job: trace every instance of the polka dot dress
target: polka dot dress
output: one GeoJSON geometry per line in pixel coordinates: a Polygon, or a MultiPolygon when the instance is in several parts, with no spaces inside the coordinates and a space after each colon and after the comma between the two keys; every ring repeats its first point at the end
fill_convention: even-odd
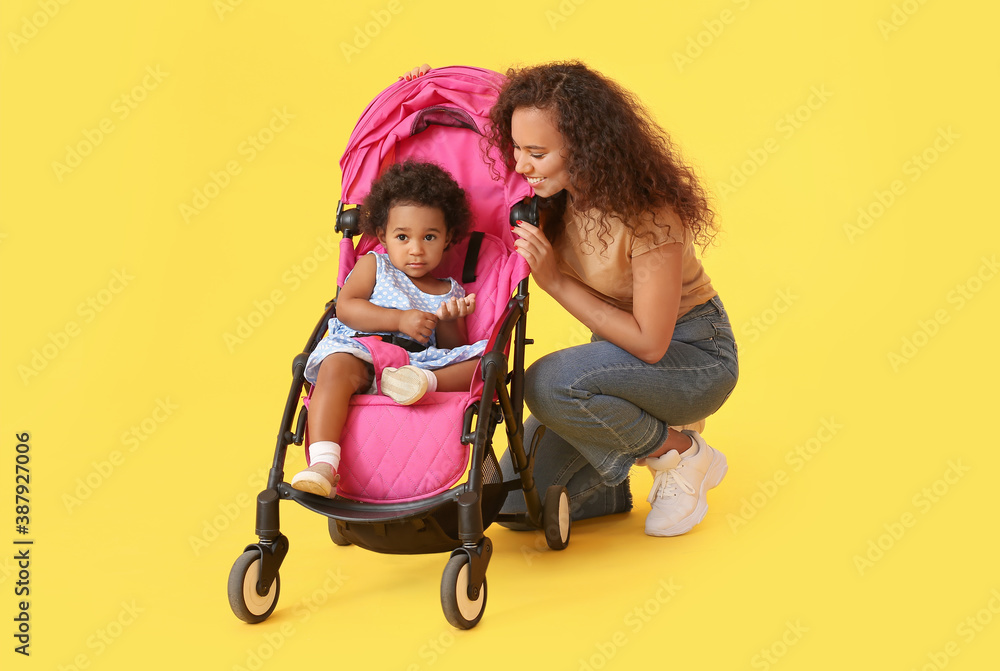
{"type": "MultiPolygon", "coordinates": [[[[373,304],[383,307],[403,310],[414,309],[435,313],[440,305],[453,297],[460,298],[465,296],[465,289],[452,278],[447,278],[451,285],[450,291],[442,295],[428,294],[417,288],[406,274],[393,266],[390,262],[387,254],[368,252],[375,256],[377,265],[375,286],[370,300],[373,304]]],[[[310,356],[306,364],[305,377],[311,383],[315,383],[321,362],[329,355],[336,352],[347,352],[369,363],[373,359],[365,347],[352,337],[357,332],[333,317],[328,324],[328,332],[310,356]]],[[[409,352],[410,363],[421,368],[433,370],[480,356],[485,351],[486,339],[451,349],[440,349],[436,347],[436,335],[432,333],[428,348],[421,352],[409,352]]]]}

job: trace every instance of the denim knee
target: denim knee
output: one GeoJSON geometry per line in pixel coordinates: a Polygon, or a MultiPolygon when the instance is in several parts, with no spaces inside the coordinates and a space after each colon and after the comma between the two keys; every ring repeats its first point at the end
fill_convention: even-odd
{"type": "Polygon", "coordinates": [[[560,360],[560,352],[555,352],[544,356],[528,367],[525,373],[524,395],[526,404],[533,415],[544,425],[549,425],[560,417],[564,417],[567,409],[565,405],[569,400],[567,391],[573,382],[572,376],[566,374],[566,367],[560,360]]]}

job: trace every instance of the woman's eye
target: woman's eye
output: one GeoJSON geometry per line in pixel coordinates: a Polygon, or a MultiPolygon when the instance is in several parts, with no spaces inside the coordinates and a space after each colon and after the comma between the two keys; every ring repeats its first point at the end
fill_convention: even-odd
{"type": "Polygon", "coordinates": [[[544,158],[545,154],[531,154],[531,157],[537,159],[539,159],[544,158]]]}

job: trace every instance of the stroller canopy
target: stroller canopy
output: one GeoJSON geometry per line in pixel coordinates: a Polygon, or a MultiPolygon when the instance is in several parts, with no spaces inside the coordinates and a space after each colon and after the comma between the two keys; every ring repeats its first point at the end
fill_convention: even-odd
{"type": "Polygon", "coordinates": [[[505,245],[512,246],[513,239],[508,226],[508,214],[511,206],[532,193],[524,177],[506,169],[501,160],[494,162],[502,177],[502,183],[494,181],[483,153],[482,135],[487,126],[489,112],[504,81],[503,75],[486,69],[462,66],[436,68],[414,80],[394,83],[378,95],[363,112],[352,134],[340,163],[343,175],[341,199],[344,204],[360,204],[385,166],[410,158],[435,163],[448,170],[467,193],[475,219],[474,229],[499,237],[505,245]]]}

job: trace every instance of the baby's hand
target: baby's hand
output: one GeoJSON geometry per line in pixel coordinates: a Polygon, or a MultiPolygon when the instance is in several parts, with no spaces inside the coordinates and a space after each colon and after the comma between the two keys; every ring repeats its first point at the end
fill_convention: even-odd
{"type": "Polygon", "coordinates": [[[418,310],[412,309],[410,310],[405,310],[400,317],[398,331],[415,340],[421,343],[427,343],[438,322],[438,318],[436,315],[418,310]]]}
{"type": "Polygon", "coordinates": [[[440,321],[452,321],[464,317],[473,313],[475,309],[475,294],[470,294],[462,298],[454,297],[440,305],[437,311],[437,316],[440,321]]]}

